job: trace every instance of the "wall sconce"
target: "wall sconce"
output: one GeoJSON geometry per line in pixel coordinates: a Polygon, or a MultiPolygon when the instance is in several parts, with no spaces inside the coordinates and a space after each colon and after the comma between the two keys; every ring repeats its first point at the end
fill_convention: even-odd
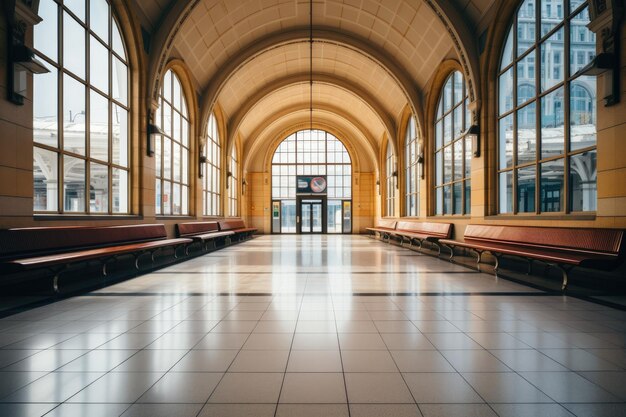
{"type": "Polygon", "coordinates": [[[394,178],[394,181],[396,189],[400,188],[399,187],[398,175],[398,171],[397,170],[392,173],[392,177],[394,178]]]}
{"type": "Polygon", "coordinates": [[[248,183],[246,179],[243,179],[242,182],[242,195],[246,194],[245,193],[246,185],[247,187],[248,183]]]}
{"type": "Polygon", "coordinates": [[[229,189],[229,179],[233,176],[232,172],[228,171],[226,177],[227,181],[226,182],[226,189],[229,189]]]}
{"type": "Polygon", "coordinates": [[[596,76],[602,76],[602,82],[598,87],[600,97],[605,100],[605,106],[610,106],[618,101],[619,101],[619,89],[615,89],[619,84],[619,80],[616,84],[614,75],[619,73],[619,68],[615,70],[615,57],[613,53],[606,52],[602,52],[592,59],[592,61],[580,70],[576,75],[596,76]]]}
{"type": "MultiPolygon", "coordinates": [[[[207,161],[207,157],[206,156],[201,154],[199,157],[199,177],[202,178],[203,178],[204,174],[204,168],[207,161]]],[[[202,149],[201,152],[202,154],[202,149]]]]}
{"type": "Polygon", "coordinates": [[[471,139],[472,149],[472,153],[474,157],[480,157],[480,127],[474,124],[469,127],[464,136],[471,139]]]}
{"type": "Polygon", "coordinates": [[[155,150],[155,136],[160,135],[165,135],[165,132],[159,127],[153,123],[149,123],[147,130],[148,134],[147,141],[147,155],[151,157],[154,156],[155,150]]]}
{"type": "Polygon", "coordinates": [[[15,44],[12,48],[12,76],[13,80],[12,87],[13,87],[11,101],[17,104],[23,105],[24,100],[27,96],[28,85],[27,80],[28,74],[42,74],[51,72],[41,61],[37,59],[33,51],[29,48],[22,44],[15,44]]]}

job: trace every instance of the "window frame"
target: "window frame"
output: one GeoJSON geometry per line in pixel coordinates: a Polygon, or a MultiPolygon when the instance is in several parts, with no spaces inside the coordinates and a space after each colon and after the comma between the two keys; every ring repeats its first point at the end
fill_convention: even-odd
{"type": "Polygon", "coordinates": [[[238,171],[239,167],[237,149],[236,144],[233,144],[230,156],[229,157],[229,168],[228,185],[228,213],[230,217],[235,217],[239,216],[239,209],[238,204],[239,200],[238,193],[239,185],[238,181],[239,177],[238,171]]]}
{"type": "Polygon", "coordinates": [[[406,217],[419,217],[420,213],[420,185],[421,181],[419,157],[420,145],[420,137],[417,127],[417,119],[412,113],[407,121],[405,130],[404,141],[404,150],[405,162],[404,166],[405,176],[404,192],[405,200],[404,208],[406,217]],[[411,199],[414,199],[415,203],[412,207],[410,203],[411,199]],[[411,191],[411,184],[414,188],[414,192],[411,191]],[[416,156],[412,161],[411,157],[412,155],[416,156]]]}
{"type": "MultiPolygon", "coordinates": [[[[132,215],[132,149],[131,126],[132,122],[131,77],[131,66],[129,58],[127,43],[112,4],[109,0],[105,0],[108,6],[107,23],[107,40],[103,39],[100,33],[96,32],[91,20],[91,2],[85,0],[84,19],[66,5],[56,1],[52,1],[56,11],[55,57],[50,57],[34,46],[34,51],[38,59],[42,60],[55,75],[56,91],[56,125],[54,133],[57,137],[56,146],[49,145],[35,140],[35,129],[33,125],[33,154],[38,149],[56,154],[56,210],[38,210],[34,207],[37,195],[34,191],[35,181],[33,177],[33,215],[50,215],[102,217],[114,217],[132,215]],[[65,149],[65,137],[66,127],[64,110],[65,80],[80,84],[83,90],[84,110],[75,114],[74,119],[80,115],[84,120],[84,152],[80,153],[65,149]],[[107,102],[107,155],[106,160],[92,156],[91,101],[93,93],[107,102]],[[72,158],[82,162],[84,169],[83,179],[84,205],[83,210],[66,209],[65,170],[65,158],[72,158]],[[66,19],[70,19],[84,31],[83,68],[84,75],[77,74],[66,66],[64,50],[66,34],[64,28],[66,19]],[[94,165],[106,167],[107,173],[107,211],[91,210],[91,170],[94,165]],[[91,41],[105,49],[107,54],[108,76],[107,92],[92,83],[91,58],[91,41]],[[126,113],[126,165],[114,162],[114,149],[113,118],[117,106],[126,113]],[[123,194],[114,194],[114,169],[126,173],[126,210],[115,211],[115,197],[123,194]],[[126,104],[114,96],[114,85],[115,58],[126,68],[125,96],[126,104]],[[124,57],[116,51],[115,39],[116,32],[119,36],[124,57]]],[[[35,118],[35,93],[36,77],[33,81],[33,123],[35,118]]],[[[35,171],[35,155],[33,155],[33,171],[35,171]]]]}
{"type": "MultiPolygon", "coordinates": [[[[495,178],[495,215],[500,216],[531,216],[594,215],[597,208],[597,179],[595,188],[596,198],[594,210],[573,210],[571,179],[573,175],[571,168],[573,159],[590,152],[596,155],[595,161],[597,173],[597,98],[589,100],[592,106],[591,113],[595,116],[594,120],[596,141],[594,145],[572,149],[572,88],[579,87],[590,93],[586,85],[576,83],[586,77],[574,71],[573,64],[580,68],[586,63],[579,63],[580,54],[584,53],[588,61],[591,56],[586,49],[572,49],[572,36],[576,34],[571,27],[580,27],[571,23],[581,18],[589,6],[588,1],[563,0],[563,14],[551,20],[559,20],[549,30],[542,34],[542,6],[545,0],[536,0],[534,4],[534,15],[529,19],[534,20],[534,39],[524,51],[518,51],[519,24],[519,12],[526,2],[523,2],[516,8],[503,36],[504,40],[497,63],[495,104],[496,114],[495,123],[496,153],[494,166],[495,178]],[[562,152],[557,155],[542,156],[542,108],[544,99],[553,95],[558,96],[559,89],[563,116],[562,130],[563,134],[562,152]],[[512,105],[507,107],[506,111],[501,111],[501,81],[511,70],[512,86],[519,85],[519,66],[526,58],[533,56],[535,93],[531,98],[520,103],[518,97],[518,88],[514,88],[511,95],[512,105]],[[560,210],[543,210],[546,203],[542,198],[542,165],[563,162],[562,179],[562,187],[560,193],[560,210]],[[518,147],[519,114],[534,105],[535,140],[534,161],[525,161],[519,162],[518,147]],[[542,59],[543,45],[549,42],[553,36],[562,46],[562,51],[559,51],[561,80],[544,88],[543,84],[548,72],[553,76],[552,60],[542,59]],[[534,210],[520,211],[520,192],[518,176],[519,170],[534,169],[534,210]],[[507,157],[504,153],[505,165],[502,169],[501,154],[501,125],[507,117],[512,117],[512,152],[510,166],[507,161],[507,157]],[[501,194],[503,185],[509,186],[509,178],[511,191],[505,195],[501,194]],[[511,36],[511,57],[505,57],[511,36]],[[502,204],[507,205],[504,212],[502,204]],[[507,183],[502,183],[504,177],[507,183]]],[[[575,39],[577,44],[585,41],[575,39]]]]}
{"type": "Polygon", "coordinates": [[[397,175],[394,150],[391,142],[388,140],[387,144],[385,160],[385,217],[395,217],[397,186],[397,175]]]}
{"type": "Polygon", "coordinates": [[[204,147],[204,155],[206,158],[204,169],[204,177],[202,180],[203,204],[203,214],[205,217],[214,216],[220,216],[222,212],[221,201],[222,201],[221,184],[221,165],[222,152],[220,128],[216,113],[212,112],[207,122],[207,140],[204,147]]]}

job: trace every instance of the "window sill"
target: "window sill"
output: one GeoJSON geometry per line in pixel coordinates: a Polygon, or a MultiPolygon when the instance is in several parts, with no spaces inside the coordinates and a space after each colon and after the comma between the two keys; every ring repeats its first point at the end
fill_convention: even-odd
{"type": "Polygon", "coordinates": [[[159,215],[154,217],[157,220],[192,220],[197,218],[195,216],[187,215],[159,215]]]}
{"type": "Polygon", "coordinates": [[[462,220],[466,219],[470,221],[471,217],[470,215],[462,215],[458,214],[460,215],[431,215],[427,216],[427,218],[432,219],[457,219],[462,220]]]}
{"type": "Polygon", "coordinates": [[[486,216],[484,220],[543,220],[547,221],[562,220],[578,221],[591,220],[596,220],[596,212],[591,212],[587,214],[564,214],[560,213],[556,214],[548,214],[550,213],[540,214],[531,213],[529,214],[521,213],[516,215],[508,214],[486,216]]]}
{"type": "Polygon", "coordinates": [[[116,215],[114,214],[110,215],[94,214],[96,215],[78,214],[33,214],[33,219],[37,221],[72,221],[79,220],[99,221],[122,220],[143,220],[143,216],[139,215],[132,215],[124,214],[116,215]]]}

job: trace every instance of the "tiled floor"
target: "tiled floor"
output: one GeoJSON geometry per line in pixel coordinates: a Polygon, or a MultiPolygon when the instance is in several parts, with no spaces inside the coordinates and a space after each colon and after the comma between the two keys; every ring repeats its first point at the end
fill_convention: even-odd
{"type": "Polygon", "coordinates": [[[563,296],[555,296],[450,263],[359,236],[266,236],[86,295],[75,297],[0,320],[0,416],[106,417],[111,416],[187,417],[192,416],[326,416],[500,416],[505,417],[580,416],[626,416],[626,312],[563,296]]]}

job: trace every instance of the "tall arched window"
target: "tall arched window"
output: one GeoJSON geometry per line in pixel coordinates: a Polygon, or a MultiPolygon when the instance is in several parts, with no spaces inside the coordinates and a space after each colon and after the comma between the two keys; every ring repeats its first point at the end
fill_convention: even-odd
{"type": "Polygon", "coordinates": [[[385,215],[389,217],[395,216],[395,199],[396,195],[397,173],[395,170],[395,159],[392,146],[390,142],[387,143],[385,168],[386,172],[386,194],[385,215]]]}
{"type": "Polygon", "coordinates": [[[465,132],[470,126],[471,119],[468,108],[468,100],[465,82],[463,76],[459,71],[455,71],[446,80],[438,103],[435,128],[435,213],[439,215],[466,214],[470,212],[471,184],[471,139],[465,136],[465,132]]]}
{"type": "MultiPolygon", "coordinates": [[[[327,181],[324,200],[321,208],[326,212],[320,218],[326,218],[326,225],[318,224],[320,230],[329,233],[352,233],[352,165],[350,156],[344,144],[332,134],[319,130],[301,130],[286,137],[277,148],[272,159],[272,233],[298,233],[298,212],[302,216],[302,203],[307,198],[297,194],[298,176],[305,177],[325,176],[327,181]]],[[[308,233],[316,230],[310,223],[308,233]]]]}
{"type": "Polygon", "coordinates": [[[34,212],[121,214],[130,212],[129,115],[128,88],[129,79],[128,62],[123,40],[109,3],[105,0],[92,0],[88,2],[64,2],[64,6],[52,0],[41,0],[38,11],[43,21],[34,27],[34,47],[51,72],[34,76],[33,117],[34,212]]]}
{"type": "Polygon", "coordinates": [[[205,171],[203,181],[203,213],[207,216],[220,216],[220,200],[221,202],[220,185],[221,149],[219,131],[216,117],[213,112],[208,120],[207,133],[207,141],[204,150],[206,160],[205,171]]]}
{"type": "Polygon", "coordinates": [[[166,72],[160,93],[159,106],[156,117],[156,122],[166,134],[157,139],[155,144],[156,180],[156,215],[189,215],[189,171],[190,125],[187,105],[180,81],[175,73],[171,69],[166,72]]]}
{"type": "Polygon", "coordinates": [[[405,204],[406,216],[419,216],[419,179],[420,179],[418,167],[418,135],[415,117],[411,116],[407,124],[405,136],[405,170],[406,174],[405,193],[405,204]]]}
{"type": "Polygon", "coordinates": [[[229,171],[230,175],[228,179],[229,187],[228,194],[229,216],[238,216],[238,177],[239,179],[238,171],[238,167],[237,150],[234,144],[229,160],[229,171]]]}
{"type": "Polygon", "coordinates": [[[517,11],[504,46],[499,75],[498,160],[497,164],[499,213],[531,213],[596,211],[596,78],[578,75],[578,71],[591,61],[596,51],[595,36],[586,26],[589,22],[587,2],[579,0],[526,0],[517,11]]]}

